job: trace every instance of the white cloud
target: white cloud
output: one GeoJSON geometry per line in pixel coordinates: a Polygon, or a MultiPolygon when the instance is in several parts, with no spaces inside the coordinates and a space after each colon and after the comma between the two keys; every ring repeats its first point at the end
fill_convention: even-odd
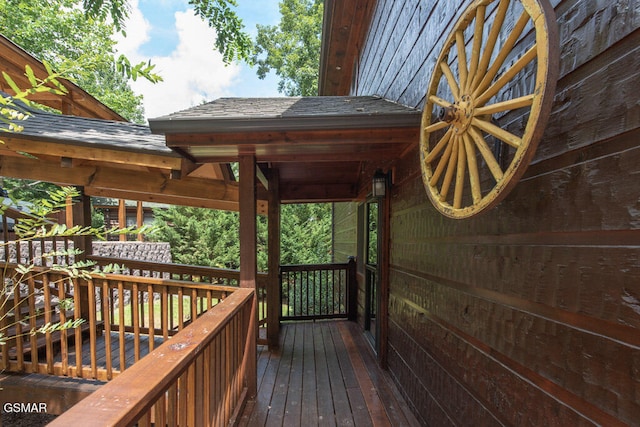
{"type": "Polygon", "coordinates": [[[140,48],[149,38],[150,27],[138,8],[138,4],[135,0],[131,5],[131,15],[127,27],[127,38],[118,44],[118,51],[126,55],[134,63],[150,59],[156,66],[155,71],[163,77],[163,82],[152,84],[141,78],[131,84],[133,91],[144,96],[145,116],[150,119],[197,105],[206,100],[211,100],[229,94],[229,89],[241,68],[235,64],[224,66],[221,55],[212,48],[216,36],[213,30],[190,10],[175,13],[176,29],[179,41],[174,51],[167,56],[158,56],[147,58],[140,54],[140,48]]]}

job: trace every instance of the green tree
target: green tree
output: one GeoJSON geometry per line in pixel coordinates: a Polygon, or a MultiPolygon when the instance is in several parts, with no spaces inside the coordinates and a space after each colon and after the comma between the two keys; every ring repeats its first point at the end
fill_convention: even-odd
{"type": "MultiPolygon", "coordinates": [[[[166,241],[171,244],[173,261],[177,263],[239,269],[239,221],[238,214],[233,212],[178,206],[172,206],[167,209],[154,209],[155,221],[153,225],[154,231],[152,238],[158,241],[166,241]]],[[[331,204],[300,204],[282,206],[281,224],[281,264],[303,264],[326,263],[331,261],[331,204]]],[[[258,216],[257,238],[258,268],[262,271],[266,270],[268,261],[267,232],[267,217],[258,216]]]]}
{"type": "Polygon", "coordinates": [[[331,226],[332,220],[331,205],[327,203],[308,203],[302,204],[283,205],[281,213],[281,264],[316,264],[327,263],[331,261],[331,226]]]}
{"type": "Polygon", "coordinates": [[[317,96],[323,12],[323,0],[282,0],[280,4],[281,22],[276,26],[257,26],[258,31],[254,46],[255,52],[253,60],[258,66],[257,73],[260,78],[264,78],[272,69],[279,76],[278,91],[288,96],[317,96]]]}
{"type": "MultiPolygon", "coordinates": [[[[239,269],[239,215],[235,212],[180,206],[172,206],[166,209],[154,209],[154,231],[153,240],[170,242],[171,246],[173,261],[177,263],[235,269],[239,269]]],[[[258,264],[260,269],[265,270],[267,265],[266,236],[266,218],[258,216],[258,264]]]]}
{"type": "Polygon", "coordinates": [[[115,31],[113,25],[86,17],[84,12],[78,8],[80,0],[33,0],[28,2],[8,0],[0,0],[0,26],[4,35],[25,49],[37,58],[46,62],[54,69],[64,69],[67,77],[108,106],[130,120],[136,122],[144,122],[144,113],[141,96],[135,95],[127,83],[127,78],[117,69],[114,51],[116,42],[112,38],[115,31]]]}
{"type": "MultiPolygon", "coordinates": [[[[195,13],[211,27],[216,30],[217,37],[213,45],[223,56],[223,60],[228,63],[235,60],[250,60],[252,49],[251,39],[243,30],[242,21],[232,8],[237,6],[237,0],[189,0],[188,4],[193,6],[195,13]]],[[[128,0],[83,0],[83,6],[88,16],[103,21],[110,17],[115,27],[119,31],[125,32],[124,24],[129,14],[130,8],[128,0]]]]}

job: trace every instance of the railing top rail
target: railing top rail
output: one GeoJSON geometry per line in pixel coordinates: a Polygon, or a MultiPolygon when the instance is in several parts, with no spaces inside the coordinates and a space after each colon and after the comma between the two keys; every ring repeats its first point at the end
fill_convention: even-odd
{"type": "MultiPolygon", "coordinates": [[[[165,279],[109,273],[110,274],[90,274],[93,281],[104,281],[130,283],[131,282],[138,284],[151,285],[155,287],[187,287],[193,289],[211,290],[215,291],[230,292],[236,291],[239,288],[235,286],[215,285],[208,283],[200,283],[189,281],[165,279]]],[[[46,267],[34,266],[31,271],[36,276],[47,273],[65,275],[63,271],[53,271],[46,267]]],[[[2,266],[3,270],[15,269],[18,264],[10,263],[6,263],[2,266]]]]}
{"type": "MultiPolygon", "coordinates": [[[[221,278],[239,279],[239,270],[229,269],[224,269],[212,267],[196,266],[172,263],[163,263],[119,258],[90,255],[86,258],[99,263],[112,264],[123,264],[129,268],[133,269],[159,271],[180,274],[187,274],[218,277],[221,278]]],[[[259,273],[257,274],[266,276],[266,273],[259,273]]]]}
{"type": "Polygon", "coordinates": [[[176,379],[246,303],[253,298],[254,290],[247,288],[236,288],[235,292],[169,340],[114,379],[54,420],[51,426],[81,425],[128,425],[132,423],[151,406],[156,399],[176,379]]]}
{"type": "Polygon", "coordinates": [[[346,269],[350,265],[347,263],[333,263],[329,264],[306,264],[284,265],[280,265],[280,271],[306,271],[329,270],[346,269]]]}

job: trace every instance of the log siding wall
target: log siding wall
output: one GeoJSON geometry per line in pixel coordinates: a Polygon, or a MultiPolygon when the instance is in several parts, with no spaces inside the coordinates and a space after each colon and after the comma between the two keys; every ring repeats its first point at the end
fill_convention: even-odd
{"type": "MultiPolygon", "coordinates": [[[[551,1],[556,10],[561,41],[561,66],[552,115],[533,162],[523,179],[502,203],[483,216],[461,221],[446,219],[432,207],[423,188],[417,149],[397,162],[392,192],[388,362],[390,373],[424,425],[632,425],[640,421],[640,100],[640,0],[595,1],[551,1]]],[[[362,49],[352,94],[379,95],[421,109],[430,74],[445,37],[470,1],[378,0],[366,43],[362,49]]],[[[335,209],[336,236],[340,236],[337,254],[355,249],[355,207],[335,209]]]]}

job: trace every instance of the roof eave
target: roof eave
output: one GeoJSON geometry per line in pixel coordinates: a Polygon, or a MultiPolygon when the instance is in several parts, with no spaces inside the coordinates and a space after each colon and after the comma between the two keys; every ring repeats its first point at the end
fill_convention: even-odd
{"type": "Polygon", "coordinates": [[[421,116],[417,113],[389,114],[385,115],[373,114],[344,115],[327,117],[298,117],[292,118],[280,117],[258,118],[236,118],[214,119],[208,118],[149,120],[150,130],[155,134],[209,133],[225,133],[263,131],[321,131],[325,130],[403,127],[418,126],[421,116]]]}

